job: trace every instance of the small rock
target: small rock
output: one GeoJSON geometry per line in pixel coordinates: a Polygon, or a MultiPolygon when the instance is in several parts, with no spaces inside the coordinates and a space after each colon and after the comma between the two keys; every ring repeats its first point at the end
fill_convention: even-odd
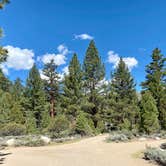
{"type": "Polygon", "coordinates": [[[159,137],[155,137],[155,140],[160,140],[160,138],[159,137]]]}
{"type": "Polygon", "coordinates": [[[146,141],[147,139],[143,137],[139,138],[139,141],[146,141]]]}
{"type": "Polygon", "coordinates": [[[45,136],[41,136],[41,139],[44,143],[48,144],[52,141],[51,140],[50,138],[45,136]]]}
{"type": "Polygon", "coordinates": [[[6,145],[9,146],[14,146],[16,141],[14,140],[16,139],[10,139],[6,141],[6,145]]]}

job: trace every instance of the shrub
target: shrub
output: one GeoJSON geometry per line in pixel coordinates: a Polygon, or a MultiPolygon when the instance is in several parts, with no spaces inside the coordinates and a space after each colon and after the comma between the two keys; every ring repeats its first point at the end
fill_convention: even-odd
{"type": "Polygon", "coordinates": [[[144,153],[144,157],[147,161],[148,160],[154,161],[160,164],[161,165],[165,166],[166,164],[166,151],[162,151],[161,149],[148,147],[144,153]]]}
{"type": "Polygon", "coordinates": [[[56,117],[55,118],[55,119],[51,121],[51,122],[48,128],[48,132],[50,132],[53,138],[54,137],[61,137],[61,135],[66,135],[67,132],[68,134],[67,130],[69,130],[69,122],[65,116],[64,115],[60,115],[56,117]]]}
{"type": "Polygon", "coordinates": [[[92,127],[91,127],[93,122],[89,119],[88,119],[84,113],[80,112],[80,113],[77,118],[76,121],[76,125],[75,129],[76,133],[83,135],[93,135],[93,131],[92,127]]]}
{"type": "Polygon", "coordinates": [[[130,140],[134,138],[135,138],[135,137],[132,132],[131,132],[127,130],[122,130],[124,131],[111,132],[110,135],[106,140],[108,142],[125,142],[130,140]]]}
{"type": "Polygon", "coordinates": [[[1,129],[0,131],[0,135],[3,136],[13,136],[24,135],[26,133],[26,129],[23,125],[14,123],[10,123],[8,124],[1,129]]]}
{"type": "Polygon", "coordinates": [[[24,143],[26,144],[22,144],[25,146],[32,147],[37,147],[46,145],[46,144],[43,140],[39,139],[33,139],[31,140],[30,140],[24,143]]]}

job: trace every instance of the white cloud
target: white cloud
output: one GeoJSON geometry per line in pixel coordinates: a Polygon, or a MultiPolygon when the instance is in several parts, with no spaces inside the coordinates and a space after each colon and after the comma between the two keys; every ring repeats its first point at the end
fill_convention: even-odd
{"type": "Polygon", "coordinates": [[[90,40],[94,39],[94,37],[88,34],[81,34],[79,35],[74,35],[75,40],[76,39],[85,40],[90,40]]]}
{"type": "Polygon", "coordinates": [[[58,46],[57,49],[58,50],[60,54],[66,55],[70,52],[67,47],[63,44],[62,44],[58,46]]]}
{"type": "Polygon", "coordinates": [[[46,80],[48,80],[48,77],[44,75],[42,69],[39,69],[39,71],[41,79],[46,80]]]}
{"type": "Polygon", "coordinates": [[[2,70],[4,74],[9,75],[9,72],[7,67],[3,64],[1,64],[0,67],[2,70]]]}
{"type": "Polygon", "coordinates": [[[7,61],[2,64],[1,67],[4,73],[8,74],[8,69],[13,68],[11,69],[20,70],[26,70],[30,69],[33,65],[35,61],[34,60],[34,52],[32,50],[26,49],[22,49],[18,47],[14,47],[9,45],[4,47],[4,48],[8,50],[8,54],[7,61]]]}
{"type": "Polygon", "coordinates": [[[66,63],[66,56],[62,54],[48,54],[48,53],[44,55],[43,56],[41,59],[44,64],[48,63],[52,60],[54,60],[55,64],[59,66],[60,65],[62,65],[66,63]]]}
{"type": "Polygon", "coordinates": [[[62,44],[57,47],[58,53],[56,54],[53,53],[53,54],[48,53],[44,55],[41,57],[37,57],[37,60],[40,61],[41,61],[45,64],[49,62],[53,59],[55,63],[55,64],[59,66],[60,65],[66,64],[66,58],[67,60],[66,56],[69,52],[70,54],[70,52],[66,46],[62,44]]]}
{"type": "Polygon", "coordinates": [[[68,66],[67,66],[63,68],[62,71],[64,74],[68,75],[69,74],[69,70],[68,66]]]}
{"type": "MultiPolygon", "coordinates": [[[[113,51],[109,51],[108,54],[108,62],[113,64],[113,67],[116,68],[119,62],[120,58],[120,56],[116,53],[113,51]]],[[[131,69],[132,71],[132,68],[137,66],[138,62],[135,57],[124,57],[123,60],[128,67],[130,71],[131,69]]]]}
{"type": "Polygon", "coordinates": [[[132,68],[137,66],[138,62],[134,57],[127,57],[123,58],[123,59],[125,63],[128,67],[129,69],[133,69],[132,68]]]}

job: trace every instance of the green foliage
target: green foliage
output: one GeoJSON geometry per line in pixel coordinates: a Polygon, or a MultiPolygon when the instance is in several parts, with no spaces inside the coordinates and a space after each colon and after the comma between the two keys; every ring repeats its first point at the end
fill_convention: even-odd
{"type": "Polygon", "coordinates": [[[3,9],[5,5],[9,3],[11,1],[7,0],[0,0],[0,9],[3,9]]]}
{"type": "Polygon", "coordinates": [[[76,133],[83,135],[93,135],[94,132],[93,129],[94,128],[93,123],[90,119],[87,118],[85,113],[81,112],[80,112],[76,120],[76,124],[75,129],[76,133]]]}
{"type": "Polygon", "coordinates": [[[25,124],[27,132],[28,133],[35,133],[37,129],[36,124],[36,120],[32,112],[28,111],[27,113],[26,111],[26,119],[25,124]]]}
{"type": "Polygon", "coordinates": [[[154,161],[163,166],[165,166],[166,164],[166,151],[162,151],[161,149],[148,147],[144,153],[144,157],[147,161],[148,160],[154,161]]]}
{"type": "Polygon", "coordinates": [[[53,58],[50,62],[45,64],[44,66],[43,73],[47,79],[45,80],[44,81],[44,87],[47,94],[47,100],[49,101],[50,105],[50,115],[53,119],[56,114],[55,107],[56,107],[55,104],[57,97],[59,97],[59,76],[57,70],[57,66],[54,61],[53,58]]]}
{"type": "Polygon", "coordinates": [[[48,126],[48,130],[52,135],[53,136],[58,136],[59,133],[60,135],[60,133],[65,131],[68,130],[69,130],[69,122],[65,116],[63,115],[59,115],[54,118],[56,119],[52,119],[52,121],[50,123],[49,128],[48,126]]]}
{"type": "Polygon", "coordinates": [[[27,79],[25,91],[25,96],[26,98],[24,103],[23,104],[25,108],[26,111],[31,111],[34,117],[35,117],[36,123],[36,127],[39,128],[41,127],[42,117],[42,113],[47,110],[45,108],[46,103],[46,99],[45,96],[43,83],[40,77],[39,71],[38,70],[35,64],[34,64],[30,71],[29,70],[29,75],[27,79]]]}
{"type": "Polygon", "coordinates": [[[0,125],[2,126],[10,122],[10,111],[12,107],[12,95],[11,97],[10,93],[6,92],[4,92],[0,90],[0,125]]]}
{"type": "Polygon", "coordinates": [[[134,138],[135,138],[134,134],[130,131],[126,130],[122,130],[122,131],[111,132],[109,136],[106,140],[108,142],[118,142],[116,143],[120,142],[124,142],[132,140],[134,138]]]}
{"type": "Polygon", "coordinates": [[[5,92],[10,92],[10,91],[12,84],[10,80],[5,76],[1,69],[0,70],[0,89],[4,91],[5,92]]]}
{"type": "Polygon", "coordinates": [[[86,52],[86,55],[84,60],[83,69],[84,74],[83,77],[84,83],[84,87],[86,92],[86,96],[88,96],[88,102],[89,102],[95,106],[91,109],[89,110],[93,120],[95,128],[97,127],[98,119],[97,121],[96,115],[99,111],[98,107],[100,103],[99,100],[99,88],[98,88],[100,81],[104,79],[105,71],[104,65],[102,62],[97,49],[95,45],[94,41],[91,41],[88,48],[86,52]]]}
{"type": "Polygon", "coordinates": [[[36,147],[45,146],[46,144],[43,140],[39,139],[32,139],[28,141],[24,144],[22,145],[25,146],[32,147],[36,147]]]}
{"type": "Polygon", "coordinates": [[[114,127],[114,128],[119,129],[129,129],[129,130],[134,128],[137,122],[139,115],[138,101],[135,88],[135,84],[133,79],[125,63],[121,57],[119,64],[112,75],[111,90],[109,105],[111,108],[112,106],[112,116],[111,114],[112,119],[112,123],[114,127]]]}
{"type": "Polygon", "coordinates": [[[18,124],[24,124],[25,119],[24,118],[21,105],[17,103],[14,103],[13,107],[12,107],[9,115],[11,123],[12,122],[14,122],[18,124]]]}
{"type": "Polygon", "coordinates": [[[162,129],[166,129],[166,114],[165,99],[166,89],[165,91],[166,82],[163,81],[166,79],[166,73],[165,75],[166,69],[166,65],[165,67],[166,60],[161,53],[161,51],[157,48],[155,49],[154,49],[151,58],[152,56],[152,62],[148,65],[146,67],[146,71],[147,75],[146,76],[146,80],[141,84],[144,91],[150,91],[153,97],[156,101],[156,103],[159,113],[159,121],[162,128],[162,129]]]}
{"type": "Polygon", "coordinates": [[[0,135],[3,136],[13,136],[24,135],[26,133],[26,129],[24,125],[14,123],[10,123],[4,126],[4,127],[0,129],[0,135]]]}
{"type": "Polygon", "coordinates": [[[63,91],[64,91],[62,98],[63,99],[62,106],[66,110],[65,112],[67,116],[68,116],[71,121],[74,121],[76,118],[80,109],[80,105],[82,102],[83,94],[83,90],[82,86],[83,84],[82,79],[82,75],[81,66],[79,62],[76,54],[74,54],[71,61],[69,65],[69,74],[65,76],[63,91]]]}
{"type": "Polygon", "coordinates": [[[153,133],[159,130],[158,113],[157,106],[156,108],[156,103],[150,92],[146,91],[142,96],[141,102],[140,107],[141,105],[141,130],[144,132],[149,133],[147,134],[153,133]]]}

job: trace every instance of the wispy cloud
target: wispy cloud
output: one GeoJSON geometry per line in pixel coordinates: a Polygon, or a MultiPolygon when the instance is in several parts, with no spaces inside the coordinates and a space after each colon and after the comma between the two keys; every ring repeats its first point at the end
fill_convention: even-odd
{"type": "Polygon", "coordinates": [[[85,34],[74,35],[74,39],[85,40],[90,40],[94,39],[94,37],[90,35],[85,33],[85,34]]]}
{"type": "MultiPolygon", "coordinates": [[[[120,58],[119,54],[118,54],[113,51],[109,51],[108,54],[108,62],[114,65],[112,66],[115,68],[116,68],[119,62],[120,58]]],[[[123,60],[128,67],[130,71],[131,69],[132,71],[132,68],[137,66],[138,64],[138,62],[136,58],[134,57],[124,57],[123,60]]]]}

